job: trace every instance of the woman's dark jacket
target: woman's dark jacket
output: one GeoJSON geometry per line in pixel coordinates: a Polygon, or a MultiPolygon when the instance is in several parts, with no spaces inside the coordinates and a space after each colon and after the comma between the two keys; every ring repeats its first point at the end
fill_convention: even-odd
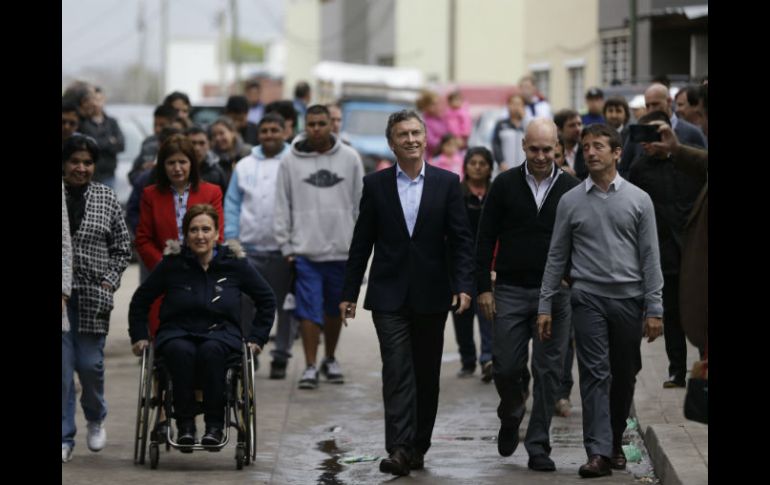
{"type": "Polygon", "coordinates": [[[239,245],[234,240],[216,247],[216,253],[205,272],[195,256],[186,246],[180,250],[178,242],[170,241],[161,261],[149,277],[134,293],[129,309],[129,332],[132,343],[148,338],[148,317],[151,304],[159,295],[165,295],[160,311],[160,325],[155,342],[156,348],[160,348],[167,341],[174,338],[190,336],[219,340],[238,352],[241,348],[241,291],[249,296],[254,302],[257,311],[246,339],[263,347],[268,340],[275,313],[275,298],[271,288],[255,268],[249,263],[239,245]]]}

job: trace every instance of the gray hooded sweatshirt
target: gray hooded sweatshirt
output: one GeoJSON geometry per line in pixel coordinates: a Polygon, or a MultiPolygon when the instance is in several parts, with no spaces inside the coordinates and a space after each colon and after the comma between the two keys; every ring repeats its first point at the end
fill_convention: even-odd
{"type": "Polygon", "coordinates": [[[346,261],[358,212],[363,184],[364,169],[359,155],[355,150],[340,142],[339,138],[333,135],[334,146],[323,154],[310,150],[304,133],[296,138],[289,151],[283,157],[278,171],[274,221],[274,235],[284,256],[299,255],[316,262],[331,261],[346,261]]]}

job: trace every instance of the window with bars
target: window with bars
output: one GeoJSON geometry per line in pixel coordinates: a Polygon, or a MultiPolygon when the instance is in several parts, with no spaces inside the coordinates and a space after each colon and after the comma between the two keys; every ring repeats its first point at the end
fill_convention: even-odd
{"type": "Polygon", "coordinates": [[[618,82],[625,84],[630,83],[630,51],[629,36],[628,34],[614,36],[602,38],[602,85],[610,85],[618,82]]]}
{"type": "Polygon", "coordinates": [[[584,99],[584,67],[575,67],[569,68],[569,96],[571,108],[577,111],[581,111],[584,99]]]}
{"type": "Polygon", "coordinates": [[[550,78],[549,70],[533,70],[533,76],[535,79],[535,85],[538,90],[546,99],[550,99],[550,85],[549,76],[550,78]]]}

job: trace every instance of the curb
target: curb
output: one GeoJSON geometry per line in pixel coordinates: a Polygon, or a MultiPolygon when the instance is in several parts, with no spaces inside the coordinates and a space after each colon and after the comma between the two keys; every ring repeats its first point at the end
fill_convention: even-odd
{"type": "Polygon", "coordinates": [[[663,485],[708,485],[708,468],[703,464],[703,460],[693,443],[691,436],[686,432],[685,425],[665,424],[653,424],[648,426],[643,436],[646,445],[656,473],[663,485]]]}

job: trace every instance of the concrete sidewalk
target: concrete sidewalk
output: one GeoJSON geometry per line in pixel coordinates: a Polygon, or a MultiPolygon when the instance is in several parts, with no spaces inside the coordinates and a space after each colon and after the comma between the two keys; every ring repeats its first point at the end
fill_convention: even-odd
{"type": "MultiPolygon", "coordinates": [[[[378,471],[378,460],[347,464],[339,460],[347,456],[383,456],[385,452],[379,350],[370,312],[362,310],[342,333],[338,355],[347,379],[343,386],[323,382],[317,391],[299,391],[296,385],[305,363],[299,343],[294,346],[294,358],[290,360],[287,380],[268,380],[269,355],[263,355],[257,376],[258,402],[258,453],[256,463],[236,472],[231,444],[220,453],[196,453],[189,455],[162,450],[159,470],[132,465],[138,377],[137,359],[131,355],[127,329],[128,303],[138,283],[138,268],[132,264],[124,275],[118,292],[106,349],[106,390],[109,412],[107,420],[108,446],[100,453],[90,453],[85,446],[85,425],[81,410],[77,410],[77,443],[72,462],[62,465],[62,483],[75,484],[103,483],[105,475],[115,484],[151,481],[156,485],[184,484],[296,483],[353,484],[388,483],[394,478],[378,471]]],[[[399,483],[440,484],[477,484],[538,483],[585,484],[576,471],[586,461],[582,441],[582,417],[577,384],[573,387],[571,417],[553,419],[551,436],[557,471],[549,474],[527,470],[527,454],[522,443],[510,459],[497,455],[496,437],[499,425],[495,410],[499,401],[493,384],[483,384],[477,375],[472,379],[458,379],[455,375],[460,366],[451,318],[447,319],[439,407],[433,439],[424,470],[399,479],[399,483]]],[[[627,433],[642,450],[643,460],[598,481],[605,485],[655,483],[650,473],[652,465],[663,484],[707,484],[707,427],[685,421],[682,414],[683,389],[662,389],[667,363],[662,339],[651,344],[642,343],[643,369],[638,377],[635,406],[645,443],[634,433],[627,433]]],[[[529,416],[528,412],[519,432],[523,440],[529,416]]],[[[696,349],[689,349],[688,362],[698,359],[696,349]]],[[[572,370],[577,383],[577,368],[572,370]]]]}
{"type": "MultiPolygon", "coordinates": [[[[663,485],[699,485],[708,483],[708,426],[685,419],[683,412],[685,388],[665,389],[661,386],[668,376],[668,362],[663,337],[650,344],[644,340],[642,344],[643,369],[637,377],[634,406],[644,440],[649,452],[657,475],[663,485]]],[[[687,355],[688,369],[692,369],[692,364],[699,359],[698,350],[688,342],[687,355]]]]}

